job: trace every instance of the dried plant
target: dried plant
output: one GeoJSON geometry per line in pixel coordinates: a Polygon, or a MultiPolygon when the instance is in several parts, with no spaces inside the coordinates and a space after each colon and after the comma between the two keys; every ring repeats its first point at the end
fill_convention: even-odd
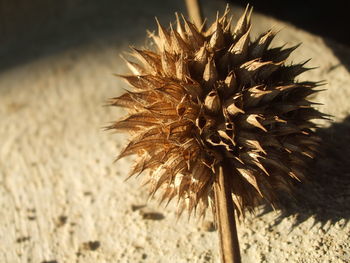
{"type": "Polygon", "coordinates": [[[110,100],[111,105],[127,108],[129,112],[128,116],[112,124],[109,128],[130,133],[134,136],[118,158],[130,155],[137,155],[136,163],[130,175],[137,175],[147,170],[146,176],[151,195],[162,188],[162,200],[170,201],[177,196],[180,214],[186,209],[197,212],[200,216],[204,215],[207,207],[215,199],[213,189],[218,167],[223,167],[226,177],[225,181],[237,212],[242,216],[246,210],[252,210],[263,198],[274,206],[278,203],[277,191],[281,190],[293,194],[293,181],[303,181],[306,160],[314,157],[319,140],[314,131],[316,125],[310,120],[324,118],[326,116],[313,108],[313,103],[306,98],[315,92],[320,83],[312,82],[299,82],[294,78],[308,69],[304,67],[305,63],[289,65],[284,62],[297,46],[286,48],[280,47],[268,48],[276,33],[270,30],[262,34],[253,42],[250,38],[251,25],[250,21],[252,9],[248,7],[232,31],[228,8],[205,32],[182,17],[176,16],[176,25],[166,29],[158,22],[158,34],[149,33],[156,46],[156,50],[139,49],[133,48],[132,55],[139,63],[125,60],[133,74],[120,76],[134,89],[110,100]]]}

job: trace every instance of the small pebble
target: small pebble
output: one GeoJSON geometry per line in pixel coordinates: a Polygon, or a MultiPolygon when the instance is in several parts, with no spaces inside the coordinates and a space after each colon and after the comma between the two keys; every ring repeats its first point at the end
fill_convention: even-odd
{"type": "Polygon", "coordinates": [[[141,212],[142,218],[146,220],[163,220],[165,217],[162,213],[156,212],[141,212]]]}
{"type": "Polygon", "coordinates": [[[216,229],[215,225],[213,221],[206,220],[202,223],[201,230],[208,232],[212,232],[216,230],[216,229]]]}
{"type": "Polygon", "coordinates": [[[91,241],[83,243],[83,247],[85,250],[89,250],[93,251],[97,250],[100,246],[101,245],[99,241],[91,241]]]}

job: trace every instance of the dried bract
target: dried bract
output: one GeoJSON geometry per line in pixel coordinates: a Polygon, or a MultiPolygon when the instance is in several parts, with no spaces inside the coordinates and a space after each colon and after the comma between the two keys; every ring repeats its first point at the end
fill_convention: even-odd
{"type": "Polygon", "coordinates": [[[276,33],[270,30],[252,41],[249,35],[251,28],[250,18],[252,9],[248,7],[232,31],[228,10],[204,32],[182,17],[176,17],[176,25],[167,29],[158,22],[158,34],[150,34],[156,46],[156,50],[142,50],[134,48],[132,54],[139,62],[126,62],[133,74],[121,76],[134,88],[119,97],[110,100],[111,105],[124,107],[129,111],[129,115],[113,124],[109,128],[132,134],[132,138],[118,158],[137,154],[137,160],[130,175],[136,175],[148,170],[144,175],[149,186],[151,195],[161,189],[163,200],[169,201],[178,196],[180,214],[185,208],[203,215],[213,197],[214,167],[223,163],[229,167],[233,201],[240,214],[255,207],[262,198],[275,205],[277,201],[276,191],[281,190],[292,194],[293,180],[304,181],[305,160],[314,157],[319,140],[314,131],[315,125],[311,120],[325,118],[323,114],[313,108],[313,103],[306,98],[314,92],[319,83],[311,82],[299,82],[294,78],[307,69],[304,64],[288,65],[284,62],[295,48],[268,48],[276,33]]]}

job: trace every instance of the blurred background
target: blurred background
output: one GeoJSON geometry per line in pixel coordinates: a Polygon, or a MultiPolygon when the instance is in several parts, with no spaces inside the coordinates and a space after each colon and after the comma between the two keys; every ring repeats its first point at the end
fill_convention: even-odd
{"type": "Polygon", "coordinates": [[[228,2],[238,4],[244,6],[249,3],[259,12],[290,23],[298,27],[317,35],[328,38],[331,38],[346,45],[350,45],[350,34],[348,33],[349,19],[349,15],[350,1],[346,0],[323,1],[315,0],[298,0],[290,1],[268,0],[261,1],[257,0],[246,1],[238,0],[231,0],[228,2]]]}
{"type": "MultiPolygon", "coordinates": [[[[137,26],[139,21],[135,21],[136,24],[129,24],[123,19],[118,19],[120,9],[132,7],[129,1],[102,0],[5,0],[0,0],[0,68],[7,67],[47,51],[52,47],[59,48],[64,46],[77,44],[82,41],[88,41],[86,31],[95,31],[104,36],[118,27],[123,27],[137,26]]],[[[345,0],[323,1],[314,0],[294,1],[284,1],[272,0],[256,1],[228,0],[228,2],[244,6],[248,3],[254,6],[255,10],[262,13],[290,23],[298,27],[310,32],[346,45],[350,45],[350,35],[348,29],[349,23],[348,19],[349,1],[345,0]]],[[[167,5],[166,1],[159,1],[159,9],[167,5]]],[[[146,15],[153,16],[158,13],[156,9],[154,12],[146,15]]],[[[145,1],[133,1],[136,3],[145,4],[145,1]]],[[[211,0],[215,2],[224,0],[211,0]]]]}

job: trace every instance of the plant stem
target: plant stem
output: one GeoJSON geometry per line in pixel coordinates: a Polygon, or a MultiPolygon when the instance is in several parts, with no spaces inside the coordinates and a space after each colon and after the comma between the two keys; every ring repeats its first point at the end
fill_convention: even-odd
{"type": "Polygon", "coordinates": [[[216,168],[216,180],[214,184],[215,202],[216,219],[220,242],[222,263],[241,263],[240,251],[235,219],[234,209],[234,205],[232,200],[231,191],[231,181],[229,177],[228,178],[227,168],[224,163],[216,168]]]}
{"type": "Polygon", "coordinates": [[[186,0],[186,3],[188,14],[190,18],[194,23],[198,29],[201,28],[203,22],[202,17],[201,9],[200,7],[199,0],[186,0]]]}

